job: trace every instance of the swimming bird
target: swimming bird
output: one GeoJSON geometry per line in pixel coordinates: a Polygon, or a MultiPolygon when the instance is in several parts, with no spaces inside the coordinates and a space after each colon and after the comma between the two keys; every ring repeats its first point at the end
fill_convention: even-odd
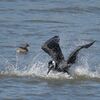
{"type": "Polygon", "coordinates": [[[25,45],[18,47],[20,48],[17,48],[16,52],[19,53],[26,53],[30,50],[28,50],[29,44],[25,43],[27,44],[23,44],[25,45]]]}
{"type": "Polygon", "coordinates": [[[67,60],[66,61],[63,55],[62,51],[59,44],[60,39],[59,36],[55,36],[51,38],[44,43],[41,48],[43,50],[50,56],[51,56],[52,60],[51,59],[48,63],[48,70],[47,74],[52,70],[60,72],[65,72],[69,74],[71,73],[69,73],[69,69],[75,62],[76,64],[76,59],[77,61],[79,51],[84,48],[88,48],[93,45],[95,41],[91,42],[91,43],[80,46],[77,47],[69,56],[67,60]]]}

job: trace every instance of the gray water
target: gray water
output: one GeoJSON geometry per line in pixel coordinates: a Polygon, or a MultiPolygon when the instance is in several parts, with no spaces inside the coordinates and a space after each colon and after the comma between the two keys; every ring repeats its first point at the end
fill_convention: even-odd
{"type": "Polygon", "coordinates": [[[0,0],[0,100],[81,100],[100,100],[100,39],[100,0],[0,0]],[[51,58],[41,50],[41,45],[48,39],[58,34],[60,38],[60,45],[66,59],[68,56],[77,46],[91,42],[94,40],[96,40],[95,44],[88,49],[80,51],[79,58],[77,64],[73,65],[70,70],[71,76],[63,73],[51,72],[47,76],[47,63],[51,58]],[[16,53],[16,49],[23,43],[29,43],[30,46],[28,54],[20,54],[16,53]]]}

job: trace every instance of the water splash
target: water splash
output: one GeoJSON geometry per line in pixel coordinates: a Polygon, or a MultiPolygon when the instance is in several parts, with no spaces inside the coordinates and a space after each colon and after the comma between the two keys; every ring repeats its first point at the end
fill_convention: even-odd
{"type": "Polygon", "coordinates": [[[86,57],[82,57],[81,61],[82,59],[82,61],[81,65],[73,66],[75,67],[73,71],[74,77],[79,78],[77,77],[91,78],[100,78],[100,69],[98,66],[94,68],[96,69],[94,70],[93,71],[90,65],[89,67],[88,61],[86,57]]]}
{"type": "Polygon", "coordinates": [[[28,66],[23,66],[25,67],[19,68],[22,66],[18,66],[18,59],[19,59],[17,56],[17,61],[16,59],[17,63],[15,65],[11,64],[7,59],[1,56],[0,57],[5,60],[5,63],[7,63],[4,70],[0,70],[0,75],[19,76],[27,76],[38,77],[46,79],[73,79],[81,77],[85,76],[83,77],[88,78],[100,78],[100,68],[98,67],[97,69],[97,66],[95,71],[93,71],[92,72],[91,67],[89,67],[88,62],[86,56],[84,59],[84,56],[81,60],[82,64],[81,62],[81,65],[76,64],[75,66],[74,64],[70,70],[71,75],[66,74],[68,73],[63,73],[62,71],[62,73],[51,71],[47,76],[47,69],[48,71],[47,64],[48,60],[47,56],[43,56],[43,54],[42,53],[38,53],[40,54],[36,55],[28,66]]]}

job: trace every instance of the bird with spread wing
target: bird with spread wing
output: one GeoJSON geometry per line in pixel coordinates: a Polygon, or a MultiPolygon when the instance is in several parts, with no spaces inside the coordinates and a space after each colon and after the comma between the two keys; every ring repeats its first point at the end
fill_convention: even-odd
{"type": "Polygon", "coordinates": [[[91,43],[80,46],[77,47],[69,56],[67,60],[65,60],[65,59],[59,44],[60,39],[59,36],[55,36],[51,38],[44,43],[41,48],[43,49],[41,50],[44,50],[50,57],[51,55],[52,61],[51,59],[48,63],[48,70],[47,74],[52,70],[54,70],[60,72],[68,72],[66,73],[70,74],[69,71],[69,67],[70,69],[71,65],[75,63],[78,57],[78,54],[80,50],[84,48],[88,48],[93,45],[95,41],[91,42],[91,43]]]}

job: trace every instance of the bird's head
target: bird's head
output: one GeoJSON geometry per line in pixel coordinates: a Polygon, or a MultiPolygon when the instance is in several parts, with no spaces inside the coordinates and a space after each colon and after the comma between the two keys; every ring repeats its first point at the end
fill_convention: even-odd
{"type": "Polygon", "coordinates": [[[51,61],[53,60],[49,61],[48,66],[48,70],[47,74],[53,69],[57,66],[56,65],[55,61],[51,61]]]}

